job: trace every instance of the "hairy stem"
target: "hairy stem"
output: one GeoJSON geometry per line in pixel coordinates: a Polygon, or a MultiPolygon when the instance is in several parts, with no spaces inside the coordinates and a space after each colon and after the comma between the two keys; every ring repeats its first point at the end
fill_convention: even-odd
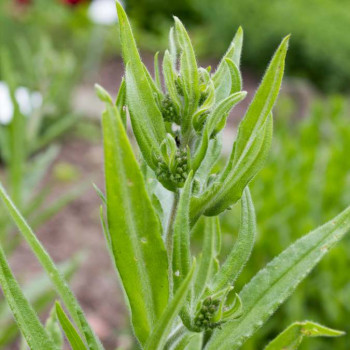
{"type": "Polygon", "coordinates": [[[174,331],[169,337],[164,347],[164,350],[169,350],[173,346],[175,342],[179,341],[186,332],[187,330],[185,326],[181,325],[179,327],[174,330],[174,331]]]}
{"type": "Polygon", "coordinates": [[[173,258],[172,254],[173,250],[173,231],[174,221],[176,216],[177,208],[179,200],[179,191],[174,192],[174,197],[171,210],[167,228],[165,238],[166,246],[168,257],[168,272],[169,286],[170,296],[172,296],[173,290],[173,275],[172,262],[173,258]]]}

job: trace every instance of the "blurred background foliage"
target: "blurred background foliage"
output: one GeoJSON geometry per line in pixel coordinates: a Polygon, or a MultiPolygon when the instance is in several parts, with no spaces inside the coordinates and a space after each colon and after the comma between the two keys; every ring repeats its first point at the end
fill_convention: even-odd
{"type": "MultiPolygon", "coordinates": [[[[140,48],[144,51],[162,50],[167,44],[166,34],[172,23],[172,14],[180,17],[188,27],[200,60],[214,62],[223,54],[239,24],[244,28],[245,36],[242,60],[243,75],[259,77],[280,40],[286,34],[291,33],[292,37],[287,60],[287,77],[284,91],[275,109],[274,141],[268,163],[251,185],[252,194],[256,208],[259,232],[251,260],[237,285],[237,290],[274,256],[293,241],[329,219],[350,203],[350,112],[348,102],[350,82],[350,2],[346,0],[168,0],[125,0],[124,4],[133,23],[140,48]]],[[[41,215],[39,204],[46,203],[46,192],[52,182],[46,180],[46,187],[40,187],[41,179],[48,176],[60,149],[54,143],[66,141],[63,136],[75,129],[84,134],[86,139],[96,138],[96,130],[90,130],[85,115],[74,107],[74,93],[82,84],[92,86],[97,72],[117,56],[119,49],[117,31],[113,21],[96,21],[91,15],[91,5],[102,0],[0,0],[0,82],[8,87],[12,103],[15,109],[11,123],[0,124],[0,177],[13,187],[25,213],[42,218],[38,223],[44,223],[48,217],[41,215]],[[39,93],[42,99],[40,106],[31,110],[30,116],[23,116],[15,91],[21,86],[34,93],[39,93]]],[[[310,319],[350,333],[349,319],[350,315],[350,238],[337,246],[269,323],[251,340],[244,346],[244,350],[256,350],[288,325],[297,320],[310,319]]],[[[348,336],[337,339],[306,342],[301,346],[303,350],[350,349],[348,336]]],[[[239,225],[239,205],[222,216],[224,239],[233,241],[239,225]]],[[[58,164],[53,173],[63,178],[74,169],[58,164]]],[[[0,226],[6,234],[12,231],[5,218],[0,215],[0,226]]],[[[68,203],[77,195],[68,191],[66,199],[68,203]]],[[[53,215],[67,203],[63,201],[54,211],[47,210],[53,215]]],[[[0,318],[5,309],[0,302],[0,318]]],[[[86,105],[93,103],[88,95],[86,105]]]]}

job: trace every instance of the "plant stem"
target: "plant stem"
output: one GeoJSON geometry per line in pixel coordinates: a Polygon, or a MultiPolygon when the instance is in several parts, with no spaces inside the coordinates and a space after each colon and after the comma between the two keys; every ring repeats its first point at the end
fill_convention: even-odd
{"type": "Polygon", "coordinates": [[[185,326],[181,325],[179,327],[175,329],[175,331],[171,334],[166,343],[164,347],[164,350],[168,350],[171,349],[172,345],[177,341],[184,335],[187,330],[185,326]]]}
{"type": "Polygon", "coordinates": [[[171,210],[167,228],[165,239],[166,246],[168,258],[168,273],[170,297],[172,297],[173,291],[173,273],[172,269],[173,249],[173,228],[177,210],[177,208],[179,200],[179,191],[174,192],[174,197],[171,210]]]}

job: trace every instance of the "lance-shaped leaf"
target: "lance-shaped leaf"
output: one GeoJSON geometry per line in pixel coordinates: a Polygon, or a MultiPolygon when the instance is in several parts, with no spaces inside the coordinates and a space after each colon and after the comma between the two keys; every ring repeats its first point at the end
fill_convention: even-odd
{"type": "Polygon", "coordinates": [[[190,270],[191,266],[190,237],[190,232],[189,209],[191,192],[193,173],[192,170],[185,183],[179,202],[174,223],[173,248],[173,269],[174,293],[178,289],[190,270]]]}
{"type": "Polygon", "coordinates": [[[100,342],[87,321],[83,312],[78,302],[61,273],[50,256],[35,235],[25,220],[11,200],[0,183],[0,197],[4,203],[6,208],[13,219],[19,230],[42,266],[55,288],[74,320],[82,334],[83,334],[88,345],[91,350],[102,350],[103,348],[100,342]]]}
{"type": "MultiPolygon", "coordinates": [[[[49,280],[46,275],[40,275],[39,277],[33,278],[31,282],[23,287],[22,290],[25,296],[33,306],[34,310],[39,313],[47,308],[48,305],[51,304],[55,296],[55,293],[49,280]]],[[[18,334],[19,329],[14,322],[11,311],[7,306],[5,301],[1,300],[0,305],[0,348],[12,342],[18,334]]],[[[75,258],[58,266],[66,279],[69,280],[77,269],[80,262],[80,258],[78,259],[75,258]]]]}
{"type": "Polygon", "coordinates": [[[239,70],[241,53],[242,49],[243,39],[243,31],[241,27],[239,27],[227,51],[224,56],[220,62],[216,71],[214,75],[213,74],[213,79],[216,91],[216,97],[217,101],[220,101],[230,95],[229,94],[240,90],[232,91],[236,83],[236,79],[232,79],[232,71],[230,75],[231,68],[228,63],[230,59],[233,64],[235,68],[234,69],[238,71],[238,75],[240,76],[239,70]]]}
{"type": "Polygon", "coordinates": [[[234,153],[234,162],[237,162],[239,158],[243,155],[252,138],[265,122],[266,119],[271,112],[278,95],[282,81],[284,70],[285,59],[288,47],[289,35],[282,42],[274,55],[260,86],[242,121],[239,126],[238,132],[234,153]]]}
{"type": "Polygon", "coordinates": [[[24,295],[21,289],[11,271],[6,259],[5,255],[1,246],[0,247],[0,284],[6,299],[12,311],[18,325],[22,333],[31,349],[42,350],[58,350],[49,337],[35,312],[24,295]]]}
{"type": "Polygon", "coordinates": [[[210,286],[210,290],[214,293],[218,292],[228,286],[233,285],[249,258],[254,245],[256,230],[256,221],[254,207],[248,187],[245,190],[241,200],[241,224],[237,240],[232,250],[219,270],[214,277],[210,286]]]}
{"type": "Polygon", "coordinates": [[[238,67],[237,66],[231,59],[227,58],[226,57],[225,61],[228,67],[230,73],[231,81],[231,89],[229,94],[234,94],[232,93],[238,92],[242,90],[242,79],[241,74],[238,67]]]}
{"type": "Polygon", "coordinates": [[[193,113],[196,109],[198,104],[200,95],[199,86],[199,77],[197,64],[195,54],[188,34],[185,28],[181,22],[176,16],[175,19],[175,23],[176,37],[181,50],[180,67],[181,78],[183,83],[184,93],[184,102],[185,102],[183,119],[182,122],[183,132],[186,133],[191,125],[191,118],[193,113]]]}
{"type": "Polygon", "coordinates": [[[215,188],[214,190],[209,188],[207,192],[199,199],[194,198],[191,207],[191,218],[195,221],[203,212],[207,215],[217,215],[235,202],[241,197],[243,189],[262,167],[265,161],[270,145],[270,141],[272,133],[272,120],[270,121],[271,112],[278,95],[282,80],[284,68],[284,63],[288,46],[289,35],[282,42],[273,57],[260,86],[244,118],[240,124],[237,138],[234,144],[230,159],[220,179],[222,185],[215,188]]]}
{"type": "Polygon", "coordinates": [[[168,50],[166,50],[163,59],[163,73],[165,84],[165,85],[172,100],[175,105],[176,108],[178,113],[180,113],[180,109],[181,103],[175,84],[176,76],[173,65],[172,58],[168,50]]]}
{"type": "Polygon", "coordinates": [[[45,324],[45,329],[48,335],[51,339],[58,349],[62,349],[64,345],[64,342],[63,335],[59,326],[55,309],[55,307],[52,307],[49,316],[46,321],[45,324]]]}
{"type": "Polygon", "coordinates": [[[242,317],[237,320],[229,322],[223,326],[221,330],[215,331],[212,338],[205,349],[210,350],[214,350],[239,349],[246,339],[248,339],[257,329],[263,325],[266,321],[296,288],[300,282],[304,279],[321,259],[350,229],[350,206],[347,209],[327,223],[298,240],[273,260],[252,279],[243,289],[240,294],[241,299],[244,306],[244,311],[242,317]]]}
{"type": "Polygon", "coordinates": [[[56,302],[56,313],[60,324],[71,346],[72,350],[87,350],[87,349],[83,341],[70,320],[58,302],[56,302]]]}
{"type": "Polygon", "coordinates": [[[304,337],[338,337],[344,335],[345,333],[337,330],[331,329],[316,323],[309,321],[302,322],[296,322],[291,325],[281,333],[264,348],[264,350],[297,350],[302,342],[304,337]]]}
{"type": "Polygon", "coordinates": [[[131,308],[132,322],[136,335],[141,343],[144,344],[156,323],[159,319],[167,305],[169,292],[167,272],[168,268],[167,255],[161,236],[161,226],[146,189],[143,177],[117,110],[107,108],[103,115],[104,150],[108,229],[114,261],[117,268],[131,308]]]}
{"type": "Polygon", "coordinates": [[[221,183],[221,180],[225,173],[215,182],[199,197],[193,197],[191,201],[191,221],[193,225],[202,213],[211,216],[216,215],[224,210],[236,202],[241,198],[244,189],[251,180],[262,167],[269,152],[272,138],[273,120],[272,115],[270,115],[261,129],[252,141],[242,162],[235,165],[235,167],[229,169],[229,175],[221,183]]]}
{"type": "Polygon", "coordinates": [[[169,51],[171,58],[172,64],[174,69],[176,69],[177,59],[177,46],[175,38],[174,26],[173,28],[172,26],[169,32],[169,51]]]}
{"type": "Polygon", "coordinates": [[[155,165],[151,154],[155,151],[155,155],[159,155],[159,146],[161,142],[165,137],[165,127],[163,121],[162,115],[156,103],[152,88],[150,84],[138,51],[136,45],[128,19],[123,8],[118,1],[116,1],[119,21],[121,45],[122,49],[123,59],[126,66],[126,75],[125,79],[127,100],[130,113],[133,130],[142,153],[149,164],[153,169],[155,165]]]}
{"type": "Polygon", "coordinates": [[[127,121],[126,104],[127,106],[126,91],[126,85],[124,77],[123,77],[119,88],[117,97],[116,102],[116,106],[122,119],[124,126],[126,126],[127,121]]]}
{"type": "Polygon", "coordinates": [[[168,306],[165,308],[161,318],[154,329],[145,347],[145,350],[163,350],[166,342],[166,338],[169,334],[174,321],[185,302],[187,295],[192,284],[192,281],[196,265],[195,261],[194,259],[191,269],[181,284],[168,306]]]}
{"type": "Polygon", "coordinates": [[[154,66],[155,82],[158,89],[161,90],[162,88],[160,75],[159,62],[159,52],[156,52],[155,56],[154,57],[154,66]]]}

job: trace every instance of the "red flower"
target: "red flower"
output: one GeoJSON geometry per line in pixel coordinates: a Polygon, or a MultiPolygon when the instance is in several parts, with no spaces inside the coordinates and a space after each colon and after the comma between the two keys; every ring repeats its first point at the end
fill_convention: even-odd
{"type": "Polygon", "coordinates": [[[83,2],[86,0],[63,0],[63,2],[69,5],[73,5],[73,6],[83,2]]]}
{"type": "Polygon", "coordinates": [[[26,5],[31,3],[31,0],[16,0],[16,3],[21,4],[22,4],[26,5]]]}

